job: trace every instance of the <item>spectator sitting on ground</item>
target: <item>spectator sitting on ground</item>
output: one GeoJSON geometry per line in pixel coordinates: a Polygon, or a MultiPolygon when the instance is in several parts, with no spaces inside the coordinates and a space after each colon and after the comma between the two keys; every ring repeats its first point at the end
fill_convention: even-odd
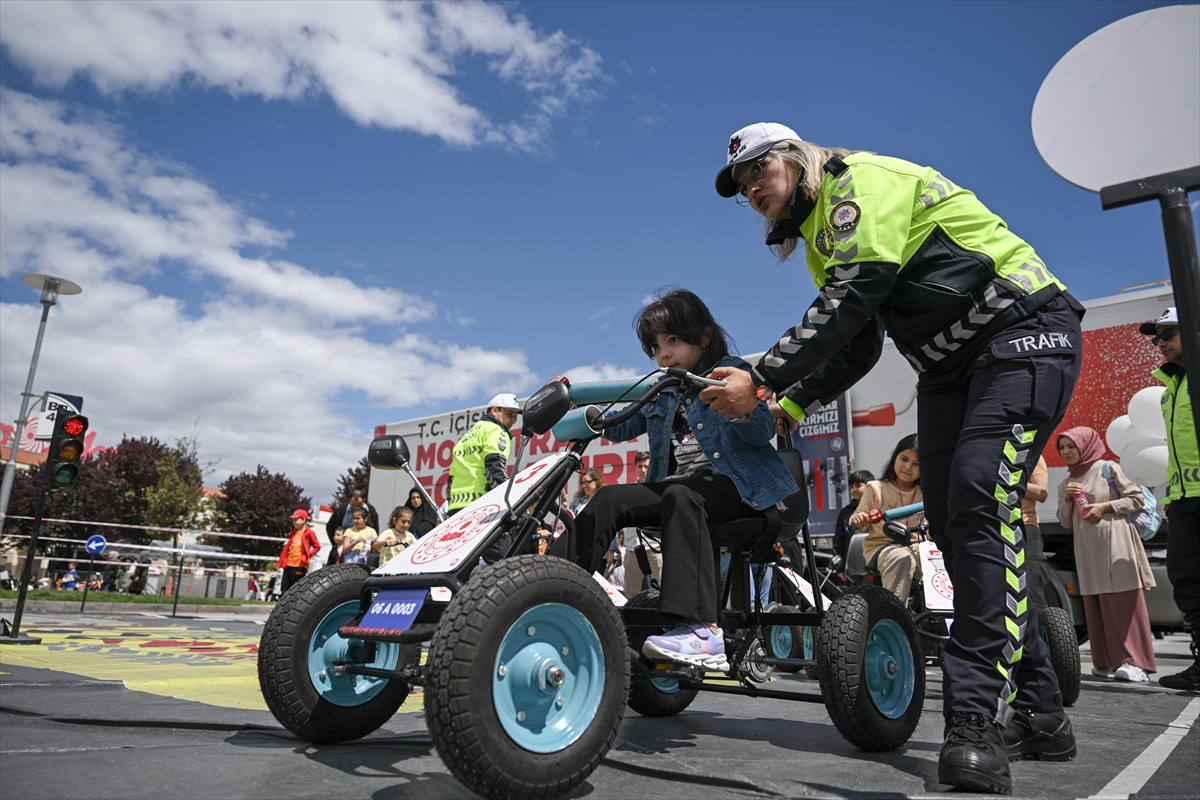
{"type": "Polygon", "coordinates": [[[390,518],[390,528],[379,536],[372,545],[373,550],[380,553],[379,565],[382,566],[387,563],[404,549],[411,545],[416,543],[417,539],[410,530],[414,515],[412,510],[408,505],[396,507],[390,518]]]}
{"type": "Polygon", "coordinates": [[[378,534],[376,530],[368,525],[368,512],[359,508],[352,513],[352,527],[343,531],[343,541],[341,547],[341,563],[351,563],[366,564],[366,556],[378,534]]]}

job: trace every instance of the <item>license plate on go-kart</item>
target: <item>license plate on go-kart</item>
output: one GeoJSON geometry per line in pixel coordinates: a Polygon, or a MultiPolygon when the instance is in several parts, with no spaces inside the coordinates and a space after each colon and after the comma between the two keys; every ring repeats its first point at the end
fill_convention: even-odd
{"type": "Polygon", "coordinates": [[[380,590],[362,617],[356,624],[344,626],[339,630],[343,637],[364,637],[374,639],[387,639],[409,629],[423,605],[430,590],[426,588],[396,588],[380,590]]]}

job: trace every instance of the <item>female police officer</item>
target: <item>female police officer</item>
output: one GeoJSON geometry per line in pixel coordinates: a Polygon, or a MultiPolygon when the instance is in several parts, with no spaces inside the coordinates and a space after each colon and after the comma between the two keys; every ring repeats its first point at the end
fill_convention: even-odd
{"type": "Polygon", "coordinates": [[[1080,307],[1034,252],[972,194],[930,168],[870,153],[816,146],[780,124],[759,123],[735,132],[715,184],[719,194],[750,205],[767,220],[767,243],[783,262],[801,245],[819,294],[798,325],[786,332],[749,373],[726,368],[712,373],[730,382],[727,388],[709,388],[701,395],[717,411],[736,418],[753,406],[757,385],[775,390],[782,413],[800,420],[854,385],[880,357],[885,329],[918,374],[918,430],[926,514],[955,588],[955,622],[944,660],[945,741],[940,754],[938,780],[964,789],[1010,793],[1008,756],[1063,760],[1074,757],[1075,741],[1026,589],[1021,506],[1027,478],[1069,402],[1081,360],[1080,307]]]}

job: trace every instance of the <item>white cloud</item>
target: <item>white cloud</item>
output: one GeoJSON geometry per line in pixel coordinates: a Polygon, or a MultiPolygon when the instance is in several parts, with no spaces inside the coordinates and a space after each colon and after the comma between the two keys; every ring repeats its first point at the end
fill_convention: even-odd
{"type": "MultiPolygon", "coordinates": [[[[522,352],[435,342],[412,327],[440,314],[434,302],[393,289],[364,287],[269,255],[246,256],[245,249],[273,253],[286,245],[288,235],[253,217],[178,164],[138,151],[112,123],[74,114],[61,105],[7,90],[0,95],[0,275],[37,271],[59,274],[84,286],[83,295],[63,298],[51,315],[35,386],[83,395],[101,443],[112,444],[125,432],[171,440],[188,433],[196,419],[204,458],[221,458],[217,478],[261,464],[286,473],[321,498],[332,489],[336,476],[363,455],[371,430],[359,430],[335,403],[357,393],[362,403],[390,409],[439,400],[466,400],[499,384],[519,391],[535,381],[522,352]],[[181,299],[156,294],[137,282],[140,277],[176,270],[213,288],[189,309],[181,299]],[[391,342],[371,341],[358,325],[396,331],[391,342]]],[[[7,401],[3,418],[15,417],[41,308],[32,291],[0,306],[0,395],[7,401]]]]}
{"type": "Polygon", "coordinates": [[[647,360],[644,365],[636,367],[619,366],[611,363],[601,363],[577,366],[562,373],[574,383],[597,381],[620,380],[639,378],[655,368],[651,361],[647,360]]]}
{"type": "Polygon", "coordinates": [[[123,2],[34,2],[7,0],[0,4],[0,39],[12,60],[29,68],[39,83],[60,87],[76,76],[84,76],[105,93],[167,91],[188,83],[221,89],[237,96],[254,95],[270,100],[292,100],[325,91],[341,110],[361,125],[417,132],[463,147],[489,141],[524,149],[544,141],[552,121],[572,103],[591,97],[593,85],[604,79],[598,54],[558,32],[547,35],[534,30],[525,18],[488,3],[340,2],[198,2],[194,0],[123,2]],[[469,102],[451,81],[470,57],[481,57],[498,80],[521,87],[529,96],[530,108],[519,120],[493,120],[469,102]]]}

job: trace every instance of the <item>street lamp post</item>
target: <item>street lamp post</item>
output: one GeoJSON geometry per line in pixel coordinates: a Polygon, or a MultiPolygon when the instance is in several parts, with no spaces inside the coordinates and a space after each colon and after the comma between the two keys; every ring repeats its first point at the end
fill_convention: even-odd
{"type": "Polygon", "coordinates": [[[0,534],[4,529],[8,506],[15,475],[18,449],[25,425],[29,400],[32,395],[32,388],[50,308],[55,304],[59,295],[76,295],[83,291],[80,286],[66,279],[46,274],[33,273],[22,276],[23,282],[41,292],[42,313],[27,380],[21,401],[20,413],[17,419],[9,457],[0,486],[0,534]]]}

